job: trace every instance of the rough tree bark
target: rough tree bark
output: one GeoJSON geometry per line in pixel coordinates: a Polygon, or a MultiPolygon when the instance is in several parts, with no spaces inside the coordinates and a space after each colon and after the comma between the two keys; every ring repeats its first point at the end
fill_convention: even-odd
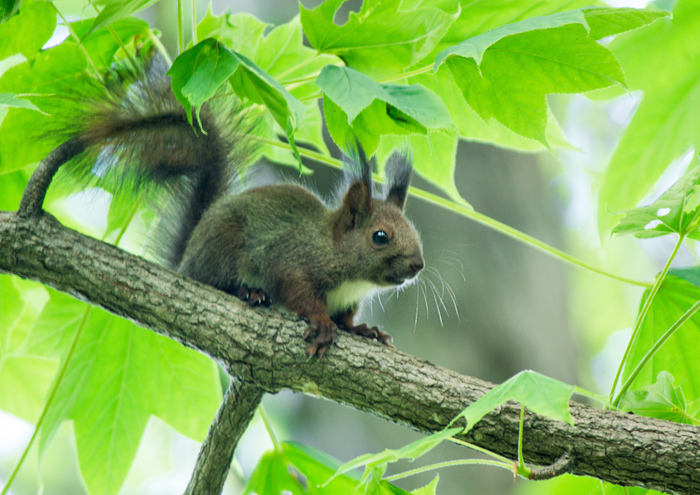
{"type": "Polygon", "coordinates": [[[243,383],[233,378],[224,396],[223,400],[200,451],[192,477],[185,491],[185,495],[217,495],[221,494],[238,442],[245,431],[263,397],[263,391],[254,385],[243,383]]]}
{"type": "MultiPolygon", "coordinates": [[[[273,309],[252,310],[232,297],[94,239],[64,228],[48,213],[24,219],[13,213],[0,212],[0,271],[38,281],[102,307],[211,356],[223,364],[230,374],[270,394],[285,389],[324,397],[428,433],[443,429],[458,413],[490,389],[491,384],[453,372],[370,341],[343,334],[322,360],[308,360],[301,337],[306,325],[293,315],[273,309]]],[[[550,466],[568,451],[570,472],[616,483],[685,494],[700,493],[700,431],[696,427],[571,404],[574,426],[530,414],[526,419],[524,433],[524,453],[526,462],[550,466]]],[[[480,422],[464,439],[505,456],[515,458],[520,406],[508,403],[480,422]]]]}

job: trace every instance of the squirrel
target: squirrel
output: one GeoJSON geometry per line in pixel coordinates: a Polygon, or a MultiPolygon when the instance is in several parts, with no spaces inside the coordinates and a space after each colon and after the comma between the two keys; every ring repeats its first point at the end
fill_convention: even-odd
{"type": "Polygon", "coordinates": [[[273,300],[307,320],[309,325],[303,337],[310,342],[306,354],[321,357],[335,341],[338,329],[391,345],[389,335],[375,327],[353,323],[363,296],[378,289],[395,288],[416,277],[424,266],[420,236],[403,213],[413,165],[410,158],[400,153],[391,157],[386,170],[387,182],[381,194],[375,193],[370,166],[360,146],[351,158],[346,158],[346,184],[333,208],[315,193],[297,184],[278,184],[242,189],[236,167],[255,152],[254,127],[236,99],[217,97],[204,104],[199,115],[203,132],[197,130],[172,92],[164,61],[154,59],[126,82],[123,75],[104,85],[108,95],[86,102],[84,117],[73,121],[73,138],[80,142],[80,157],[67,167],[92,181],[113,181],[115,191],[123,188],[133,193],[159,186],[165,187],[169,200],[160,208],[161,218],[156,254],[169,266],[182,274],[243,299],[251,306],[270,305],[273,300]]]}

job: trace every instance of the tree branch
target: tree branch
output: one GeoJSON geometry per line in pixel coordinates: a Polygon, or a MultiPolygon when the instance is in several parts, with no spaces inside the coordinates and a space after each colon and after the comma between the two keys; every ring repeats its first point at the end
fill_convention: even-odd
{"type": "Polygon", "coordinates": [[[258,387],[232,379],[229,387],[224,396],[223,401],[209,430],[207,437],[202,445],[192,477],[184,495],[221,495],[237,444],[246,429],[262,399],[263,393],[258,387]]]}
{"type": "MultiPolygon", "coordinates": [[[[31,219],[0,211],[0,271],[38,281],[78,297],[203,352],[220,361],[231,375],[272,394],[284,388],[324,397],[425,432],[436,432],[492,386],[488,383],[453,372],[370,341],[343,334],[321,360],[307,360],[301,335],[307,325],[287,312],[270,309],[253,310],[228,295],[101,242],[65,228],[47,213],[31,219]]],[[[524,455],[528,463],[552,465],[568,450],[571,461],[567,466],[573,474],[591,476],[614,483],[687,494],[700,492],[700,433],[696,427],[571,404],[575,426],[529,414],[525,420],[524,455]]],[[[510,402],[484,418],[464,439],[510,458],[516,457],[520,407],[510,402]]]]}

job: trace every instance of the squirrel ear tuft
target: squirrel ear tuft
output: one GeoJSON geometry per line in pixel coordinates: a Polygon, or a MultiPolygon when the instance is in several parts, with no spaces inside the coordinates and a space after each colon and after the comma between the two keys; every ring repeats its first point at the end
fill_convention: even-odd
{"type": "Polygon", "coordinates": [[[395,204],[399,209],[403,210],[406,202],[412,171],[412,159],[409,153],[405,152],[396,152],[389,159],[386,166],[385,173],[387,181],[385,189],[386,193],[386,201],[395,204]]]}
{"type": "Polygon", "coordinates": [[[363,181],[357,180],[352,182],[345,195],[343,200],[343,204],[342,208],[345,219],[345,225],[348,230],[352,229],[366,216],[370,216],[372,209],[372,203],[371,192],[363,181]]]}

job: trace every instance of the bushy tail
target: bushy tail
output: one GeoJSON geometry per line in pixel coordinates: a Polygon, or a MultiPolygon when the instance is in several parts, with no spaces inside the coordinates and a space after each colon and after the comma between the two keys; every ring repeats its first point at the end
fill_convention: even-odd
{"type": "Polygon", "coordinates": [[[85,116],[79,132],[87,151],[80,160],[76,160],[68,167],[75,173],[116,193],[155,193],[154,189],[165,189],[168,199],[160,207],[161,227],[156,236],[156,254],[171,267],[177,269],[192,231],[210,205],[230,190],[237,176],[237,165],[246,163],[252,151],[250,139],[246,139],[252,127],[243,117],[238,102],[226,97],[215,98],[201,109],[200,116],[205,134],[189,123],[186,112],[173,95],[165,63],[157,59],[133,76],[135,82],[125,85],[122,77],[106,84],[107,96],[87,103],[85,116]]]}

